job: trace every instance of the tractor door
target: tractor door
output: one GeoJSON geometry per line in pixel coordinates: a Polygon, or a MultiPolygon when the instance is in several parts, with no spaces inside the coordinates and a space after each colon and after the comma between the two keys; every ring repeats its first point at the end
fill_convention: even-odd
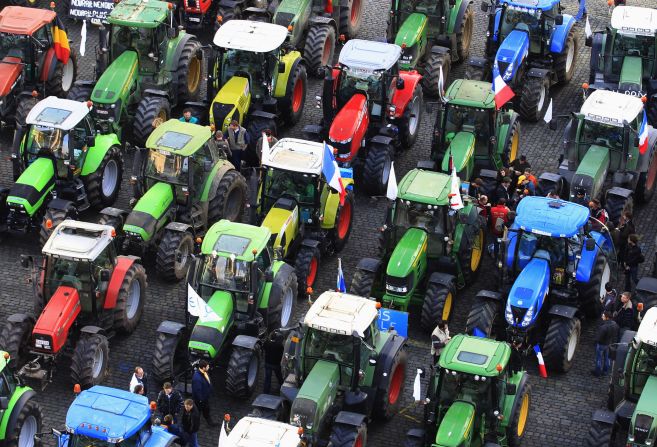
{"type": "Polygon", "coordinates": [[[190,196],[194,198],[193,203],[199,202],[204,189],[208,182],[212,182],[213,178],[209,175],[214,165],[212,155],[206,143],[203,147],[193,154],[191,158],[192,162],[190,168],[190,196]]]}
{"type": "MultiPolygon", "coordinates": [[[[12,395],[16,387],[13,376],[9,374],[6,368],[0,375],[0,398],[2,401],[6,401],[7,406],[12,395]]],[[[0,405],[0,418],[4,418],[4,414],[8,409],[4,405],[0,405]]]]}
{"type": "Polygon", "coordinates": [[[92,283],[94,286],[94,291],[101,292],[97,294],[94,293],[96,301],[96,309],[98,310],[103,308],[106,293],[106,290],[101,290],[107,288],[109,281],[102,272],[105,270],[112,273],[116,259],[114,244],[110,243],[100,255],[96,259],[92,265],[92,283]]]}
{"type": "Polygon", "coordinates": [[[252,273],[253,289],[254,296],[258,299],[255,301],[259,303],[264,291],[265,276],[265,272],[269,271],[271,267],[271,257],[268,248],[265,248],[256,259],[256,263],[253,263],[254,267],[254,272],[252,273]]]}

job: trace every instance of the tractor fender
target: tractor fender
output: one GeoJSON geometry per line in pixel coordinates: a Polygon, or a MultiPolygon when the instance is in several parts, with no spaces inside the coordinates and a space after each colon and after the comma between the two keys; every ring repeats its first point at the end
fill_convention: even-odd
{"type": "Polygon", "coordinates": [[[161,322],[157,329],[157,332],[176,336],[185,330],[185,325],[181,323],[166,320],[161,322]]]}
{"type": "Polygon", "coordinates": [[[395,357],[399,351],[403,349],[406,341],[405,337],[392,333],[387,340],[381,351],[377,357],[377,361],[374,373],[372,387],[380,390],[385,389],[392,377],[390,369],[391,369],[394,362],[395,357]]]}
{"type": "Polygon", "coordinates": [[[477,293],[476,297],[480,299],[487,300],[491,300],[499,302],[503,302],[503,297],[501,293],[489,290],[481,290],[477,293]]]}
{"type": "Polygon", "coordinates": [[[576,307],[565,305],[552,305],[548,311],[548,314],[557,317],[565,319],[573,319],[578,311],[576,307]]]}
{"type": "Polygon", "coordinates": [[[616,418],[616,414],[611,411],[603,409],[599,409],[594,412],[592,417],[592,421],[603,423],[603,424],[614,425],[616,418]]]}
{"type": "Polygon", "coordinates": [[[40,76],[40,81],[45,82],[51,79],[59,62],[57,59],[55,51],[53,47],[50,47],[47,51],[44,57],[41,71],[40,76]]]}
{"type": "Polygon", "coordinates": [[[590,279],[590,277],[595,265],[599,250],[598,245],[603,248],[608,242],[605,236],[598,232],[592,232],[591,237],[596,241],[596,246],[590,251],[586,249],[585,245],[583,246],[580,254],[581,258],[577,266],[576,280],[581,283],[587,283],[590,279]]]}
{"type": "Polygon", "coordinates": [[[340,411],[335,418],[334,423],[357,427],[361,426],[365,421],[366,416],[362,414],[346,411],[340,411]]]}
{"type": "Polygon", "coordinates": [[[318,240],[306,238],[302,240],[301,245],[305,247],[313,248],[317,248],[320,246],[320,242],[318,240]]]}
{"type": "Polygon", "coordinates": [[[218,186],[224,176],[227,172],[231,170],[235,170],[235,167],[229,161],[225,160],[220,160],[213,168],[205,185],[201,197],[201,201],[208,201],[213,199],[216,195],[218,186]]]}
{"type": "Polygon", "coordinates": [[[519,114],[512,111],[510,114],[510,119],[508,124],[501,124],[498,131],[498,138],[497,153],[501,155],[504,151],[504,149],[509,143],[511,139],[511,133],[509,131],[519,119],[519,114]]]}
{"type": "Polygon", "coordinates": [[[80,330],[81,333],[90,334],[99,334],[104,335],[105,331],[101,328],[97,326],[91,325],[85,325],[87,326],[83,326],[80,330]]]}
{"type": "Polygon", "coordinates": [[[383,145],[391,145],[393,142],[393,138],[391,137],[379,134],[370,139],[370,143],[377,143],[383,145]]]}
{"type": "Polygon", "coordinates": [[[96,84],[96,82],[91,80],[76,80],[74,83],[75,86],[84,86],[91,87],[93,88],[96,84]]]}
{"type": "Polygon", "coordinates": [[[471,57],[468,62],[469,65],[475,67],[481,68],[485,70],[488,70],[489,64],[487,59],[482,57],[471,57]]]}
{"type": "Polygon", "coordinates": [[[275,261],[272,265],[271,269],[273,276],[273,282],[264,284],[263,288],[265,289],[258,307],[262,309],[267,308],[272,297],[278,297],[278,301],[282,304],[283,300],[284,286],[283,282],[286,277],[295,274],[294,268],[285,262],[275,261]],[[267,286],[271,286],[268,289],[267,286]]]}
{"type": "Polygon", "coordinates": [[[48,208],[53,209],[64,211],[69,211],[73,209],[74,209],[74,205],[71,201],[59,198],[55,198],[48,202],[48,208]]]}
{"type": "Polygon", "coordinates": [[[363,258],[357,263],[356,269],[373,273],[378,273],[381,265],[381,260],[373,258],[363,258]]]}
{"type": "MultiPolygon", "coordinates": [[[[284,98],[291,98],[293,86],[292,84],[293,76],[290,75],[296,70],[299,65],[304,65],[305,63],[302,57],[300,56],[296,58],[292,64],[292,66],[286,80],[285,94],[284,98]]],[[[286,65],[286,72],[287,70],[287,63],[286,65]]],[[[306,87],[307,90],[307,84],[306,87]]]]}
{"type": "Polygon", "coordinates": [[[303,60],[299,51],[293,50],[281,57],[281,62],[285,62],[285,71],[282,73],[278,73],[272,95],[277,98],[284,98],[291,87],[289,85],[291,79],[291,75],[296,68],[303,60]]]}
{"type": "Polygon", "coordinates": [[[116,260],[116,264],[112,273],[106,294],[103,307],[105,309],[113,309],[116,305],[120,288],[127,272],[135,262],[137,262],[139,258],[134,256],[118,256],[116,260]]]}
{"type": "Polygon", "coordinates": [[[614,186],[606,192],[606,196],[613,195],[621,197],[625,199],[629,198],[633,193],[632,190],[625,188],[617,186],[614,186]]]}
{"type": "MultiPolygon", "coordinates": [[[[504,405],[503,413],[505,416],[504,421],[507,425],[511,422],[511,418],[520,404],[520,399],[516,399],[517,395],[516,393],[513,400],[510,404],[508,403],[504,405]]],[[[522,373],[522,376],[518,382],[516,383],[517,391],[521,390],[522,387],[525,386],[528,380],[528,376],[526,373],[522,373]]],[[[504,426],[504,422],[502,425],[504,426]]]]}
{"type": "Polygon", "coordinates": [[[594,32],[592,38],[591,47],[590,70],[592,72],[595,74],[600,71],[599,66],[599,62],[600,56],[603,51],[603,45],[606,34],[603,32],[594,32]]]}
{"type": "Polygon", "coordinates": [[[152,96],[165,98],[165,99],[169,100],[169,93],[163,90],[157,89],[145,89],[143,92],[142,97],[152,97],[152,96]]]}
{"type": "Polygon", "coordinates": [[[232,343],[232,346],[236,346],[241,347],[252,350],[259,342],[258,338],[246,335],[239,335],[235,337],[232,343]]]}
{"type": "Polygon", "coordinates": [[[217,4],[221,7],[232,9],[243,4],[245,2],[242,0],[220,0],[217,4]]]}
{"type": "Polygon", "coordinates": [[[435,272],[431,274],[428,280],[428,284],[437,284],[442,285],[446,287],[451,290],[454,288],[454,284],[456,280],[455,276],[447,273],[439,272],[435,272]]]}
{"type": "Polygon", "coordinates": [[[337,25],[335,21],[332,17],[328,17],[324,16],[314,15],[314,16],[310,18],[309,23],[310,25],[315,24],[326,24],[332,26],[336,32],[336,37],[338,34],[338,30],[337,25]]]}
{"type": "Polygon", "coordinates": [[[85,157],[80,176],[86,176],[93,173],[98,170],[107,152],[113,147],[120,147],[121,143],[118,137],[114,132],[109,134],[97,134],[95,137],[95,145],[87,150],[87,153],[85,157]]]}
{"type": "Polygon", "coordinates": [[[4,413],[0,423],[0,435],[5,441],[7,438],[7,430],[11,431],[17,422],[19,416],[23,408],[27,403],[28,401],[36,396],[36,392],[30,388],[22,386],[16,388],[9,401],[8,408],[12,409],[11,414],[7,411],[2,412],[4,413]]]}
{"type": "Polygon", "coordinates": [[[474,3],[470,0],[457,0],[454,6],[450,8],[450,17],[448,21],[447,34],[449,35],[454,34],[456,30],[460,29],[461,24],[463,20],[465,12],[470,4],[474,3]],[[453,13],[458,10],[456,14],[453,13]]]}
{"type": "Polygon", "coordinates": [[[560,53],[564,50],[567,38],[570,31],[573,27],[576,21],[572,15],[567,14],[563,14],[563,24],[555,26],[550,39],[550,51],[553,53],[560,53]]]}
{"type": "Polygon", "coordinates": [[[526,74],[526,76],[531,77],[539,78],[543,78],[549,75],[549,70],[534,67],[529,70],[526,74]]]}
{"type": "MultiPolygon", "coordinates": [[[[175,38],[171,43],[175,42],[176,48],[171,58],[167,58],[164,68],[168,71],[172,72],[176,71],[177,65],[181,57],[183,49],[186,43],[191,39],[196,38],[192,34],[184,33],[180,33],[176,42],[175,38]]],[[[177,88],[174,84],[173,92],[177,88]]]]}
{"type": "Polygon", "coordinates": [[[404,80],[404,88],[400,90],[395,87],[394,91],[391,98],[391,104],[395,106],[395,119],[401,119],[407,106],[412,99],[416,88],[423,76],[416,71],[404,71],[399,74],[400,78],[404,80]]]}
{"type": "Polygon", "coordinates": [[[33,317],[27,314],[21,313],[14,313],[16,314],[12,314],[7,317],[7,321],[14,323],[20,323],[28,321],[32,323],[33,325],[34,321],[35,321],[33,317]]]}
{"type": "Polygon", "coordinates": [[[643,154],[639,154],[639,158],[637,164],[637,171],[641,173],[648,171],[650,165],[651,159],[653,163],[657,163],[657,159],[655,158],[657,149],[657,129],[649,128],[648,135],[648,150],[643,154]]]}
{"type": "Polygon", "coordinates": [[[259,394],[252,403],[251,406],[257,408],[263,408],[269,410],[277,411],[283,408],[285,401],[281,396],[277,396],[269,394],[259,394]]]}
{"type": "Polygon", "coordinates": [[[267,112],[260,110],[255,110],[250,113],[250,118],[257,117],[267,119],[275,120],[278,118],[275,114],[267,112]]]}
{"type": "Polygon", "coordinates": [[[186,232],[192,228],[191,225],[179,222],[169,222],[165,227],[166,230],[174,231],[179,232],[186,232]]]}
{"type": "Polygon", "coordinates": [[[447,48],[443,46],[437,45],[433,45],[431,48],[430,52],[433,54],[440,54],[444,55],[446,54],[450,54],[450,50],[447,48]]]}
{"type": "Polygon", "coordinates": [[[129,213],[129,211],[113,207],[106,207],[101,210],[99,214],[114,217],[119,217],[125,219],[125,218],[129,213]]]}

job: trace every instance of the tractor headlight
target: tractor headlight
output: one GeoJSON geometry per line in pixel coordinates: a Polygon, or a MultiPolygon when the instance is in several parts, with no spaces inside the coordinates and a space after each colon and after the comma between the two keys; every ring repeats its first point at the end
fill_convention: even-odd
{"type": "Polygon", "coordinates": [[[526,327],[530,325],[533,320],[534,308],[533,304],[532,306],[528,308],[522,321],[521,322],[521,327],[526,327]]]}
{"type": "Polygon", "coordinates": [[[504,81],[506,82],[510,80],[513,74],[514,67],[514,63],[512,61],[508,66],[504,73],[503,78],[504,81]]]}
{"type": "Polygon", "coordinates": [[[394,292],[401,293],[405,293],[408,291],[407,287],[403,286],[400,287],[391,285],[390,284],[386,284],[386,289],[391,291],[394,292]]]}
{"type": "Polygon", "coordinates": [[[507,322],[509,325],[513,325],[515,323],[513,318],[513,314],[511,309],[511,305],[509,301],[507,301],[507,304],[505,310],[505,318],[507,322]]]}

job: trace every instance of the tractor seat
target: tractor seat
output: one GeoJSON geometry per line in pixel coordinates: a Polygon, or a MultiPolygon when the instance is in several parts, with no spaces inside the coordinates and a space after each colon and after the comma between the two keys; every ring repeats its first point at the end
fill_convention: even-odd
{"type": "Polygon", "coordinates": [[[6,56],[0,62],[0,97],[3,97],[10,93],[12,86],[22,71],[23,69],[22,59],[17,57],[6,56]]]}

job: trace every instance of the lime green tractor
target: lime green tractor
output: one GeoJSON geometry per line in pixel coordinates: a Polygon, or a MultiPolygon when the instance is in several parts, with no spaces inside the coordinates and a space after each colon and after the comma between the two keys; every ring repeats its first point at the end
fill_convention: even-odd
{"type": "Polygon", "coordinates": [[[69,93],[69,99],[94,101],[94,117],[98,120],[102,133],[111,132],[121,135],[122,129],[129,127],[132,131],[132,143],[141,147],[158,123],[168,120],[172,115],[172,109],[189,101],[195,101],[200,94],[203,55],[200,42],[195,37],[180,30],[176,25],[171,3],[155,0],[146,2],[139,0],[123,0],[116,3],[108,18],[108,28],[101,27],[94,80],[77,82],[69,93]]]}
{"type": "Polygon", "coordinates": [[[382,226],[379,241],[379,258],[362,258],[356,267],[350,291],[361,296],[376,297],[387,307],[407,311],[410,305],[421,305],[421,328],[426,331],[432,331],[440,321],[449,321],[452,317],[456,289],[471,283],[479,271],[484,251],[484,225],[475,205],[465,196],[464,207],[455,212],[450,209],[450,199],[451,177],[445,174],[418,169],[414,169],[405,175],[399,184],[398,199],[387,208],[386,223],[382,226]]]}
{"type": "MultiPolygon", "coordinates": [[[[354,212],[353,179],[349,177],[351,170],[342,169],[342,182],[346,191],[342,205],[339,192],[331,188],[322,173],[324,150],[324,144],[297,139],[285,138],[280,140],[263,156],[260,186],[253,184],[250,188],[252,192],[258,191],[257,197],[252,197],[251,210],[255,213],[251,217],[252,223],[259,223],[270,230],[272,234],[271,247],[279,251],[281,257],[294,263],[299,286],[299,296],[306,296],[308,288],[312,288],[318,278],[321,255],[331,255],[342,250],[345,246],[350,235],[354,212]]],[[[257,176],[252,176],[252,182],[257,181],[257,176]]]]}
{"type": "Polygon", "coordinates": [[[129,212],[114,208],[106,208],[101,211],[101,223],[114,226],[122,239],[122,251],[145,257],[147,252],[155,252],[157,272],[165,279],[171,281],[181,280],[187,272],[189,255],[193,254],[195,241],[204,235],[209,226],[221,219],[238,220],[242,216],[247,196],[245,179],[212,143],[210,127],[170,120],[156,128],[146,142],[146,149],[138,149],[134,157],[132,181],[135,200],[133,209],[129,212]]]}
{"type": "Polygon", "coordinates": [[[26,118],[26,124],[17,128],[11,157],[15,182],[10,188],[0,188],[0,231],[26,233],[38,230],[40,242],[44,244],[53,229],[66,218],[74,218],[80,213],[91,208],[98,210],[113,204],[119,194],[123,168],[121,142],[115,133],[102,134],[97,131],[96,122],[87,104],[51,96],[34,105],[26,118]]]}
{"type": "Polygon", "coordinates": [[[409,430],[403,447],[457,446],[462,447],[519,447],[527,430],[531,399],[531,389],[526,371],[514,371],[510,367],[511,347],[505,343],[487,339],[459,334],[452,338],[443,350],[437,364],[431,368],[431,375],[425,399],[425,410],[423,428],[409,430]]]}
{"type": "Polygon", "coordinates": [[[403,71],[418,70],[423,75],[422,84],[425,92],[430,95],[437,96],[442,93],[439,89],[439,82],[442,71],[442,85],[446,87],[452,61],[464,62],[468,59],[474,26],[474,13],[471,0],[392,0],[387,31],[387,42],[398,44],[403,50],[399,63],[399,69],[403,71]]]}
{"type": "Polygon", "coordinates": [[[188,277],[188,300],[184,323],[165,321],[158,327],[152,370],[154,380],[158,383],[183,380],[199,360],[204,359],[212,363],[227,362],[225,387],[230,396],[247,397],[251,395],[258,381],[263,341],[271,332],[289,326],[293,316],[297,291],[296,276],[292,267],[274,257],[268,245],[271,235],[269,229],[221,220],[209,229],[202,243],[200,255],[192,261],[188,277]]]}

